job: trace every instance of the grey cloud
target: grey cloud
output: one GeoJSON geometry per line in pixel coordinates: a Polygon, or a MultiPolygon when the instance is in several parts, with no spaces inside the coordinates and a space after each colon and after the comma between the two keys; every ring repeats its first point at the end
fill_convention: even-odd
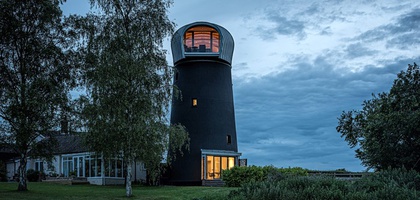
{"type": "Polygon", "coordinates": [[[357,44],[352,44],[348,45],[346,49],[345,50],[348,57],[352,59],[353,58],[355,58],[365,56],[370,56],[374,54],[378,53],[378,51],[372,50],[368,49],[370,48],[365,47],[360,43],[355,43],[357,44]]]}
{"type": "Polygon", "coordinates": [[[305,23],[302,21],[295,19],[288,18],[285,14],[279,11],[270,11],[267,16],[266,19],[270,22],[275,23],[274,27],[266,28],[268,27],[262,26],[257,27],[257,33],[264,39],[273,39],[277,37],[277,35],[290,35],[295,36],[299,38],[304,38],[306,35],[305,30],[304,32],[305,27],[305,23]]]}
{"type": "Polygon", "coordinates": [[[237,129],[239,148],[243,153],[243,158],[248,158],[250,163],[273,164],[280,167],[299,166],[314,169],[346,168],[359,171],[363,169],[359,161],[354,157],[354,153],[336,131],[337,118],[343,110],[360,109],[363,100],[370,99],[372,93],[388,91],[398,72],[406,68],[407,64],[414,62],[410,60],[387,61],[385,67],[365,66],[363,71],[356,73],[345,73],[335,70],[334,65],[329,64],[325,56],[320,56],[311,62],[302,62],[303,56],[290,61],[295,69],[281,73],[268,75],[260,78],[254,78],[250,80],[234,79],[235,102],[237,129]]]}
{"type": "Polygon", "coordinates": [[[356,40],[360,40],[364,42],[372,42],[386,40],[386,46],[389,48],[395,47],[396,48],[404,48],[408,46],[416,45],[420,44],[420,40],[418,36],[420,29],[420,8],[415,8],[408,13],[400,16],[396,22],[389,24],[381,26],[363,33],[355,38],[356,40]]]}

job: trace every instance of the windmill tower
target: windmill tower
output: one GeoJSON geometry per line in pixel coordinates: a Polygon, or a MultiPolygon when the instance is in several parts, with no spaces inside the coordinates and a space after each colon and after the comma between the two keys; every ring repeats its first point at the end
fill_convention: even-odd
{"type": "Polygon", "coordinates": [[[196,22],[184,26],[176,31],[171,41],[173,60],[176,71],[174,77],[174,84],[181,90],[182,98],[173,98],[171,112],[171,124],[180,123],[186,127],[190,138],[190,152],[185,151],[183,157],[179,156],[171,165],[170,180],[171,184],[186,185],[200,185],[221,179],[221,171],[232,167],[238,164],[238,158],[242,153],[238,153],[232,85],[231,66],[234,47],[234,41],[232,35],[224,28],[218,25],[206,22],[196,22]]]}

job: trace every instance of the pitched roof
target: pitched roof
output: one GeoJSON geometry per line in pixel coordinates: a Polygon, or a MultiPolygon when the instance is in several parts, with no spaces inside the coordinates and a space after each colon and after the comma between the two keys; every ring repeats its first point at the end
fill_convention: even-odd
{"type": "Polygon", "coordinates": [[[88,151],[88,149],[84,143],[83,140],[82,136],[79,134],[75,134],[71,135],[59,135],[55,136],[57,140],[58,147],[57,148],[55,152],[54,150],[54,154],[58,154],[75,153],[84,152],[88,151]]]}

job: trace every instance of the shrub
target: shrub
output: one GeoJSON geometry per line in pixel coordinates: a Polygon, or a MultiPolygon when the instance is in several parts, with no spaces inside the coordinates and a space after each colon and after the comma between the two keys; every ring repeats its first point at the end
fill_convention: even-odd
{"type": "Polygon", "coordinates": [[[307,177],[291,176],[287,178],[277,182],[264,181],[260,182],[252,182],[244,184],[238,191],[232,192],[229,195],[228,199],[248,199],[252,200],[291,199],[301,200],[312,199],[343,199],[346,191],[346,183],[334,179],[329,177],[307,177]]]}
{"type": "Polygon", "coordinates": [[[236,166],[228,170],[224,170],[222,173],[222,178],[226,185],[230,187],[238,187],[244,184],[244,183],[248,183],[252,181],[263,181],[267,180],[272,181],[279,181],[283,179],[288,176],[307,176],[308,173],[305,169],[297,167],[293,168],[278,168],[271,166],[263,166],[265,167],[255,166],[242,167],[236,166]]]}
{"type": "Polygon", "coordinates": [[[354,183],[355,190],[362,189],[367,190],[368,192],[372,191],[376,191],[377,189],[382,188],[389,186],[398,187],[416,190],[420,191],[420,173],[413,170],[408,171],[405,169],[390,169],[386,170],[380,171],[364,177],[360,180],[354,183]]]}
{"type": "Polygon", "coordinates": [[[39,176],[40,172],[38,171],[33,170],[35,169],[30,169],[28,170],[27,171],[27,180],[31,182],[35,182],[39,180],[39,176]]]}
{"type": "Polygon", "coordinates": [[[266,180],[264,181],[253,181],[243,184],[241,188],[235,191],[232,191],[226,199],[249,199],[253,200],[288,199],[304,200],[309,199],[362,200],[380,199],[389,200],[420,199],[419,186],[420,177],[418,172],[401,169],[393,169],[374,173],[359,180],[351,182],[336,179],[332,177],[320,176],[284,176],[281,180],[273,181],[266,180]]]}
{"type": "Polygon", "coordinates": [[[7,173],[6,166],[3,161],[0,160],[0,181],[2,182],[6,182],[7,180],[7,173]]]}

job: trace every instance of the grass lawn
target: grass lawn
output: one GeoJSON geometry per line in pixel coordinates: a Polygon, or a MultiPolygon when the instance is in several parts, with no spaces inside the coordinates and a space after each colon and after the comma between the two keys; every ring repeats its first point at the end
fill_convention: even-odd
{"type": "MultiPolygon", "coordinates": [[[[8,183],[0,182],[0,200],[13,199],[62,199],[125,199],[125,188],[122,186],[106,186],[84,185],[62,185],[49,183],[35,182],[29,182],[28,187],[29,191],[23,192],[17,192],[17,183],[8,183]]],[[[129,199],[145,199],[149,200],[162,199],[178,200],[207,199],[217,199],[228,194],[231,190],[235,190],[237,188],[219,187],[185,186],[169,186],[153,187],[139,186],[135,185],[133,188],[133,197],[129,199]]]]}

